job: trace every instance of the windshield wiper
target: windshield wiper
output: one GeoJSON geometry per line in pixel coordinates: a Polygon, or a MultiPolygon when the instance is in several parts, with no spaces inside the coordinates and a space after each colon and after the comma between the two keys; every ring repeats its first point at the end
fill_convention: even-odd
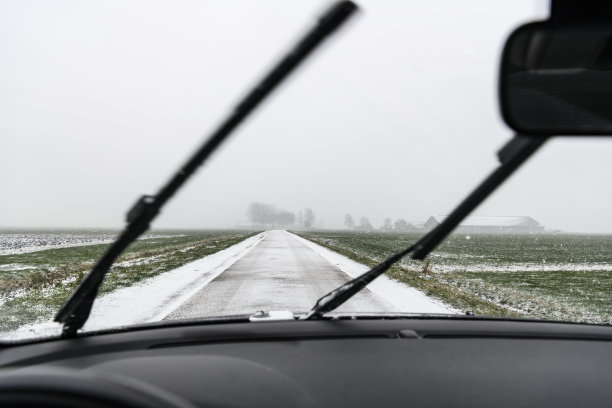
{"type": "Polygon", "coordinates": [[[333,5],[319,20],[317,25],[305,35],[302,39],[237,106],[231,114],[173,177],[154,196],[146,195],[141,197],[127,214],[127,225],[120,235],[111,245],[84,278],[55,316],[54,320],[63,324],[62,337],[73,337],[88,319],[97,292],[112,264],[119,255],[147,229],[162,207],[197,169],[219,146],[244,119],[326,38],[338,28],[357,10],[357,6],[350,1],[341,1],[333,5]]]}
{"type": "Polygon", "coordinates": [[[300,319],[307,320],[320,318],[337,308],[390,268],[394,264],[408,255],[413,259],[422,260],[445,239],[464,218],[481,203],[535,152],[548,139],[544,137],[532,137],[521,135],[517,135],[497,153],[501,164],[467,197],[463,200],[443,222],[424,236],[412,246],[393,255],[373,268],[343,285],[333,290],[319,299],[311,310],[300,319]]]}

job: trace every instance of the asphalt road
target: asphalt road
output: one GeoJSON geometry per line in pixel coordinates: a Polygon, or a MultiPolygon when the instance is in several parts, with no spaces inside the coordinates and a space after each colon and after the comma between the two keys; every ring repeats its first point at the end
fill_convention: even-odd
{"type": "MultiPolygon", "coordinates": [[[[269,231],[261,242],[171,313],[164,319],[178,319],[225,315],[250,314],[260,310],[288,310],[294,312],[305,312],[311,309],[317,299],[349,280],[349,276],[330,263],[313,250],[299,241],[291,234],[284,231],[269,231]]],[[[382,298],[372,293],[367,288],[339,308],[337,312],[371,312],[378,313],[397,312],[398,309],[382,298]]]]}

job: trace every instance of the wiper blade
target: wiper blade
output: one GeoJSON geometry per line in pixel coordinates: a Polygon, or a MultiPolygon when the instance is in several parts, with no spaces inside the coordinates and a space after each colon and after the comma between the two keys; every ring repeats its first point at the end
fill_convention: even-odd
{"type": "Polygon", "coordinates": [[[546,141],[546,137],[533,137],[517,135],[497,153],[501,164],[462,202],[453,211],[443,222],[424,236],[416,243],[408,248],[393,255],[370,270],[341,286],[333,290],[318,300],[313,308],[301,319],[305,320],[321,318],[326,314],[334,310],[360,291],[367,285],[385,272],[394,264],[409,254],[412,259],[422,260],[445,239],[460,222],[479,205],[517,169],[546,141]]]}
{"type": "Polygon", "coordinates": [[[120,235],[111,245],[84,278],[55,316],[54,320],[63,324],[62,337],[72,337],[84,325],[89,316],[95,298],[106,274],[117,257],[147,229],[162,207],[200,166],[256,107],[325,39],[344,23],[358,7],[350,1],[340,1],[332,6],[319,20],[317,25],[305,35],[302,39],[237,106],[230,115],[172,178],[160,190],[157,195],[152,196],[148,195],[142,196],[127,214],[127,225],[120,235]]]}

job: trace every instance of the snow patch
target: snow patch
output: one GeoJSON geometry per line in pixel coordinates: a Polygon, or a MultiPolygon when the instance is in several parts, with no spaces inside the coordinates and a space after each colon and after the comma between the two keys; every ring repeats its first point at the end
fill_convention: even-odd
{"type": "MultiPolygon", "coordinates": [[[[233,246],[184,265],[178,268],[148,279],[129,287],[118,289],[97,299],[94,303],[90,317],[82,331],[89,331],[157,321],[161,320],[252,249],[264,238],[265,233],[260,233],[233,246]]],[[[25,325],[11,332],[2,333],[2,339],[21,339],[25,338],[57,336],[61,333],[61,326],[54,322],[44,322],[35,324],[25,325]]]]}
{"type": "MultiPolygon", "coordinates": [[[[401,282],[392,279],[384,275],[382,275],[369,284],[367,287],[371,292],[385,299],[403,312],[412,313],[455,314],[462,312],[429,297],[422,292],[401,282]]],[[[329,262],[336,266],[352,278],[357,277],[370,269],[369,267],[328,249],[313,242],[293,234],[290,234],[301,242],[318,253],[329,262]]]]}
{"type": "Polygon", "coordinates": [[[123,267],[128,267],[142,265],[147,264],[165,256],[165,254],[163,255],[156,255],[148,257],[144,257],[136,258],[116,263],[112,266],[123,267]]]}
{"type": "MultiPolygon", "coordinates": [[[[111,243],[116,239],[116,235],[102,234],[73,234],[51,233],[39,234],[24,233],[20,234],[0,234],[0,256],[30,253],[35,252],[52,249],[86,246],[111,243]]],[[[158,234],[148,234],[139,238],[139,240],[147,240],[152,239],[182,237],[186,234],[158,234]]]]}
{"type": "MultiPolygon", "coordinates": [[[[434,261],[430,267],[433,271],[442,273],[459,272],[544,272],[558,271],[577,272],[602,271],[612,271],[612,264],[608,263],[547,263],[544,261],[541,263],[526,263],[492,264],[483,263],[479,264],[470,264],[446,265],[438,264],[434,261]]],[[[407,263],[406,266],[411,267],[407,263]]]]}
{"type": "Polygon", "coordinates": [[[13,264],[8,264],[0,265],[0,272],[11,271],[17,271],[33,269],[37,269],[39,267],[35,266],[27,265],[16,263],[11,263],[13,264]]]}
{"type": "Polygon", "coordinates": [[[138,284],[117,290],[102,297],[95,302],[89,319],[83,329],[87,331],[161,320],[244,255],[264,238],[263,233],[247,239],[231,247],[146,280],[138,284]]]}

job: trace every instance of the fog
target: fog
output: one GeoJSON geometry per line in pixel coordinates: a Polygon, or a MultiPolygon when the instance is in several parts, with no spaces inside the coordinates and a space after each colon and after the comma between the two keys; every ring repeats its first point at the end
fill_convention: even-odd
{"type": "MultiPolygon", "coordinates": [[[[315,227],[343,228],[345,213],[368,218],[377,229],[385,218],[425,221],[430,215],[446,214],[497,165],[495,152],[513,135],[500,118],[497,97],[498,60],[504,39],[518,24],[548,15],[545,1],[365,1],[359,1],[362,12],[310,58],[219,150],[165,208],[153,226],[157,228],[195,228],[228,227],[247,222],[247,209],[252,202],[266,203],[294,213],[310,207],[316,216],[315,227]]],[[[0,211],[0,227],[122,227],[126,212],[141,193],[154,194],[267,70],[312,25],[328,1],[129,1],[125,2],[37,1],[0,1],[0,211]]],[[[550,229],[584,232],[612,232],[612,190],[607,182],[612,169],[612,141],[601,138],[553,139],[474,213],[478,215],[529,215],[550,229]]]]}

